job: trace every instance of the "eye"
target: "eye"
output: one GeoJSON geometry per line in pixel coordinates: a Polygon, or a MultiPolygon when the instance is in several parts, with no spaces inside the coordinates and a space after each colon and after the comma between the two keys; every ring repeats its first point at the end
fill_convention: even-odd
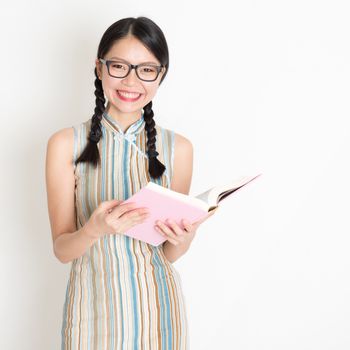
{"type": "Polygon", "coordinates": [[[156,69],[154,67],[150,66],[144,66],[146,67],[142,67],[142,71],[146,73],[151,73],[156,71],[156,69]]]}
{"type": "Polygon", "coordinates": [[[116,63],[115,63],[111,65],[113,66],[111,67],[118,69],[125,69],[125,65],[116,63]]]}

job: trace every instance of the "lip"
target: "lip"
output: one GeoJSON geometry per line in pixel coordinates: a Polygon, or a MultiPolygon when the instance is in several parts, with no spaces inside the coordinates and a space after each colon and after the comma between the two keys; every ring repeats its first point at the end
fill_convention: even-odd
{"type": "Polygon", "coordinates": [[[119,94],[119,91],[126,92],[130,92],[132,91],[120,90],[116,90],[116,94],[118,98],[124,101],[129,102],[133,102],[139,100],[142,95],[142,93],[138,93],[141,95],[135,98],[126,98],[126,97],[119,94]]]}

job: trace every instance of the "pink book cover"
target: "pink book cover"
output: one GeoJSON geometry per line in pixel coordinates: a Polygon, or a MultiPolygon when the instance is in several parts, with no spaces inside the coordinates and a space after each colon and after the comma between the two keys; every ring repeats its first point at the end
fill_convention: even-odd
{"type": "Polygon", "coordinates": [[[124,203],[130,202],[137,203],[137,207],[149,207],[150,215],[144,222],[133,227],[123,233],[128,236],[141,240],[154,246],[157,246],[163,243],[167,239],[154,229],[155,223],[158,220],[164,221],[168,218],[174,220],[183,229],[182,219],[186,219],[191,222],[194,222],[202,218],[208,214],[208,211],[202,203],[203,208],[197,207],[179,198],[184,198],[189,196],[168,189],[152,182],[149,183],[132,196],[123,202],[124,203]],[[159,187],[161,187],[162,192],[159,192],[159,187]],[[171,196],[168,192],[172,192],[171,196]],[[169,195],[163,195],[167,193],[169,195]]]}
{"type": "Polygon", "coordinates": [[[209,211],[219,205],[219,202],[258,177],[262,174],[251,177],[243,177],[228,184],[221,186],[217,186],[195,197],[177,192],[152,182],[150,182],[136,193],[123,202],[125,203],[132,202],[137,204],[137,207],[148,207],[150,215],[144,222],[133,227],[123,233],[123,234],[156,246],[161,244],[167,239],[154,229],[155,223],[158,219],[164,222],[167,219],[172,219],[183,229],[182,219],[186,219],[190,222],[193,223],[201,219],[207,215],[209,211]]]}

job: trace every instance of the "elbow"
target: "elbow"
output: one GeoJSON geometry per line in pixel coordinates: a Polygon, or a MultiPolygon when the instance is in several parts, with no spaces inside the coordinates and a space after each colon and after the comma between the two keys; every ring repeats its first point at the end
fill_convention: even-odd
{"type": "Polygon", "coordinates": [[[58,261],[62,263],[63,264],[67,264],[69,261],[66,260],[56,255],[55,255],[58,261]]]}
{"type": "Polygon", "coordinates": [[[66,259],[60,255],[54,250],[54,254],[57,259],[57,260],[63,264],[67,264],[71,261],[67,259],[66,259]]]}
{"type": "Polygon", "coordinates": [[[71,260],[70,260],[63,256],[65,255],[60,254],[56,248],[56,239],[53,243],[53,253],[55,257],[56,257],[58,261],[64,264],[68,264],[71,260]]]}
{"type": "Polygon", "coordinates": [[[70,260],[57,259],[63,264],[67,264],[70,263],[70,260]]]}
{"type": "Polygon", "coordinates": [[[57,257],[58,260],[63,264],[67,264],[71,262],[71,260],[64,259],[60,258],[57,257]]]}

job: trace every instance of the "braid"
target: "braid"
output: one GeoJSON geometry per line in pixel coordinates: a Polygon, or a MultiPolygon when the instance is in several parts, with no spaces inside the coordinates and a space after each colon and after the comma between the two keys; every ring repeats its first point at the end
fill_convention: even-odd
{"type": "Polygon", "coordinates": [[[103,89],[102,82],[98,77],[97,73],[97,69],[95,67],[95,77],[96,75],[95,84],[95,88],[96,104],[93,117],[92,116],[90,132],[88,138],[88,142],[84,150],[76,161],[75,163],[82,162],[91,162],[95,167],[99,161],[100,163],[100,157],[97,145],[102,135],[101,127],[101,123],[102,115],[105,109],[105,101],[103,89]]]}
{"type": "MultiPolygon", "coordinates": [[[[95,69],[95,87],[96,105],[93,116],[92,116],[90,132],[88,138],[88,142],[84,150],[75,162],[76,165],[80,162],[91,162],[95,167],[100,161],[100,157],[97,145],[102,135],[101,124],[102,115],[105,110],[105,101],[101,79],[98,78],[96,67],[95,69]]],[[[152,101],[143,107],[144,111],[145,129],[147,133],[147,151],[149,162],[149,174],[154,178],[159,178],[164,172],[166,168],[157,158],[159,154],[156,150],[156,138],[157,132],[155,127],[154,114],[152,108],[152,101]]]]}
{"type": "Polygon", "coordinates": [[[149,159],[149,173],[153,178],[157,178],[161,176],[164,172],[166,168],[157,158],[158,154],[159,154],[156,150],[156,139],[157,131],[156,131],[154,119],[153,120],[154,114],[152,108],[152,100],[148,104],[143,107],[144,111],[145,129],[147,133],[147,152],[149,159]]]}

